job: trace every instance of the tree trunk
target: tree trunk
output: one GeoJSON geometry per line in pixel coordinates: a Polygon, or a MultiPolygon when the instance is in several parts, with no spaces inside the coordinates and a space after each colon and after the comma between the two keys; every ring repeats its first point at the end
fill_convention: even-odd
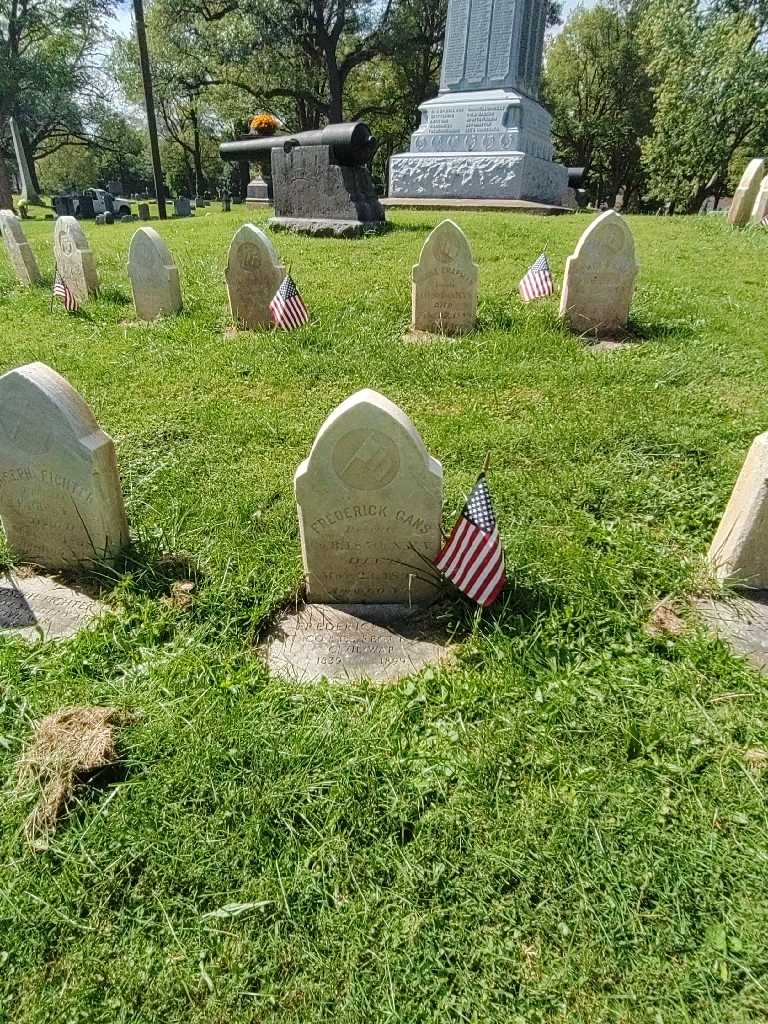
{"type": "Polygon", "coordinates": [[[201,195],[205,188],[205,180],[202,167],[201,146],[199,126],[197,115],[194,109],[190,115],[193,131],[193,153],[194,171],[196,182],[196,195],[201,195]]]}
{"type": "Polygon", "coordinates": [[[343,121],[343,92],[344,84],[334,54],[326,53],[326,59],[329,95],[328,123],[339,123],[343,121]]]}
{"type": "Polygon", "coordinates": [[[0,150],[0,209],[8,209],[13,210],[13,203],[10,178],[5,158],[0,150]]]}

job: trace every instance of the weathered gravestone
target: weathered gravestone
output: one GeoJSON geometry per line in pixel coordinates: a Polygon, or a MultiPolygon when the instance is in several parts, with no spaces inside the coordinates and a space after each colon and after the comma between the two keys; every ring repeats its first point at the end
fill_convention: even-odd
{"type": "Polygon", "coordinates": [[[100,428],[87,404],[65,379],[43,363],[33,363],[0,375],[0,518],[10,548],[16,559],[51,569],[91,564],[113,558],[127,542],[128,534],[113,442],[100,428]]]}
{"type": "Polygon", "coordinates": [[[598,335],[610,335],[622,332],[625,327],[631,305],[638,268],[635,257],[634,240],[625,220],[613,210],[608,210],[595,219],[582,234],[574,252],[567,260],[560,306],[560,316],[566,318],[573,330],[579,333],[594,333],[598,335]]]}
{"type": "Polygon", "coordinates": [[[272,243],[262,230],[247,222],[238,229],[230,245],[225,274],[231,313],[237,327],[252,329],[271,322],[269,305],[285,275],[285,270],[272,243]]]}
{"type": "Polygon", "coordinates": [[[763,219],[768,213],[768,175],[765,175],[761,182],[753,205],[750,220],[752,224],[760,225],[763,219]]]}
{"type": "Polygon", "coordinates": [[[755,589],[768,590],[768,432],[755,438],[740,472],[729,501],[710,548],[708,560],[716,578],[723,582],[736,583],[755,589]]]}
{"type": "Polygon", "coordinates": [[[419,261],[412,269],[412,330],[418,332],[456,334],[473,329],[476,319],[478,280],[478,266],[474,263],[468,240],[459,227],[451,220],[444,220],[430,233],[422,248],[419,261]]]}
{"type": "Polygon", "coordinates": [[[419,603],[434,596],[435,588],[427,579],[424,559],[436,557],[441,541],[442,466],[430,456],[414,426],[402,410],[385,397],[367,388],[349,397],[324,421],[307,459],[298,467],[294,482],[298,508],[304,567],[309,598],[313,602],[346,603],[419,603]]]}
{"type": "Polygon", "coordinates": [[[80,306],[86,303],[88,299],[97,295],[99,287],[99,280],[94,255],[90,248],[86,235],[77,220],[72,216],[61,216],[55,221],[54,232],[54,257],[57,271],[80,306]]]}
{"type": "Polygon", "coordinates": [[[148,203],[138,203],[138,216],[141,221],[146,221],[150,220],[150,209],[148,203]]]}
{"type": "Polygon", "coordinates": [[[191,203],[189,199],[185,197],[179,197],[174,200],[174,212],[177,217],[183,217],[190,216],[192,211],[191,208],[191,203]]]}
{"type": "Polygon", "coordinates": [[[182,303],[178,270],[165,243],[156,230],[150,227],[144,227],[136,231],[132,238],[129,249],[128,272],[131,282],[137,318],[148,321],[163,316],[175,314],[181,310],[182,303]]]}
{"type": "Polygon", "coordinates": [[[0,229],[10,261],[15,271],[19,283],[24,286],[29,286],[40,284],[42,279],[33,253],[25,236],[20,222],[10,210],[0,210],[0,229]]]}
{"type": "Polygon", "coordinates": [[[7,634],[18,635],[28,640],[45,640],[70,637],[105,612],[106,607],[88,595],[44,576],[8,573],[0,577],[0,635],[7,634]]]}
{"type": "Polygon", "coordinates": [[[749,162],[741,178],[728,211],[728,222],[737,227],[744,226],[749,220],[760,185],[762,179],[765,173],[765,162],[758,157],[749,162]]]}

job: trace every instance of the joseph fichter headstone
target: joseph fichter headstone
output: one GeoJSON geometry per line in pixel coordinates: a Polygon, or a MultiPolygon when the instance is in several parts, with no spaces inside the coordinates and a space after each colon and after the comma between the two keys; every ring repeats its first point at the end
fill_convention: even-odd
{"type": "Polygon", "coordinates": [[[14,268],[18,280],[21,285],[27,287],[41,283],[42,278],[33,253],[25,236],[20,221],[10,210],[0,210],[0,229],[10,261],[14,268]]]}
{"type": "Polygon", "coordinates": [[[548,0],[449,0],[439,96],[420,105],[422,122],[412,137],[410,152],[392,157],[390,164],[390,196],[394,198],[521,199],[556,204],[569,183],[566,168],[553,162],[550,114],[537,102],[548,0]]]}
{"type": "Polygon", "coordinates": [[[43,363],[32,363],[0,375],[0,517],[9,547],[17,560],[50,569],[85,566],[113,559],[127,543],[128,533],[113,442],[100,428],[87,404],[65,379],[43,363]]]}

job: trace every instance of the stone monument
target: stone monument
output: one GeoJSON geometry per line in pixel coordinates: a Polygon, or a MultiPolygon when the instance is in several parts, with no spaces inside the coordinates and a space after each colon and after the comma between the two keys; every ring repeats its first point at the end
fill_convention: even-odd
{"type": "Polygon", "coordinates": [[[178,270],[164,241],[154,228],[144,227],[137,230],[133,236],[129,248],[128,275],[131,282],[136,314],[140,320],[151,321],[160,316],[173,315],[181,310],[182,302],[178,270]]]}
{"type": "Polygon", "coordinates": [[[114,558],[129,540],[113,442],[100,428],[87,404],[62,376],[38,361],[0,375],[0,517],[10,549],[17,559],[49,569],[91,565],[114,558]]]}
{"type": "Polygon", "coordinates": [[[434,228],[422,247],[419,262],[412,270],[412,331],[418,332],[457,334],[474,328],[476,317],[478,278],[478,266],[474,263],[468,240],[459,227],[451,220],[444,220],[434,228]]]}
{"type": "Polygon", "coordinates": [[[99,280],[94,257],[83,229],[74,216],[59,216],[54,225],[54,256],[56,269],[80,306],[99,293],[99,280]]]}
{"type": "Polygon", "coordinates": [[[272,243],[262,230],[250,223],[241,226],[235,234],[229,248],[227,264],[225,275],[231,313],[236,327],[249,330],[271,323],[269,305],[285,276],[285,268],[281,263],[272,243]]]}
{"type": "Polygon", "coordinates": [[[728,211],[727,219],[730,224],[737,227],[741,227],[748,223],[759,189],[761,181],[765,173],[765,162],[760,158],[755,158],[749,162],[741,178],[728,211]]]}
{"type": "Polygon", "coordinates": [[[609,336],[624,331],[630,309],[638,267],[635,259],[634,240],[624,218],[611,209],[596,218],[583,233],[574,252],[567,260],[560,305],[560,314],[575,332],[609,336]]]}
{"type": "Polygon", "coordinates": [[[21,198],[31,204],[41,204],[40,197],[33,183],[19,129],[15,120],[12,116],[9,121],[21,186],[21,198]]]}
{"type": "Polygon", "coordinates": [[[441,542],[442,466],[431,457],[410,419],[392,401],[372,390],[363,390],[349,397],[324,421],[307,459],[298,467],[294,483],[298,508],[303,558],[309,600],[313,602],[378,604],[396,603],[417,604],[435,596],[425,559],[436,558],[441,542]]]}
{"type": "Polygon", "coordinates": [[[448,199],[515,199],[557,204],[568,185],[567,168],[553,162],[550,116],[537,101],[548,0],[449,0],[439,96],[420,105],[422,122],[412,137],[410,152],[391,157],[389,197],[448,199]]]}
{"type": "Polygon", "coordinates": [[[768,432],[755,437],[737,479],[730,499],[709,550],[708,560],[716,578],[723,582],[736,583],[753,589],[768,590],[768,432]]]}
{"type": "Polygon", "coordinates": [[[0,229],[10,261],[14,268],[18,280],[21,285],[27,287],[41,283],[42,279],[34,255],[24,234],[20,221],[10,210],[0,210],[0,229]]]}
{"type": "Polygon", "coordinates": [[[768,214],[768,174],[761,181],[751,212],[750,221],[752,224],[760,226],[764,217],[768,214]]]}
{"type": "Polygon", "coordinates": [[[177,197],[174,201],[174,214],[178,217],[186,217],[192,215],[192,208],[190,199],[186,197],[177,197]]]}

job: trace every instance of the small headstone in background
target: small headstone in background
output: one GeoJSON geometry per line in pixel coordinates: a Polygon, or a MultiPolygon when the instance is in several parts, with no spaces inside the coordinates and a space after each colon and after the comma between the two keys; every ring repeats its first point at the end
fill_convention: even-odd
{"type": "Polygon", "coordinates": [[[760,158],[754,158],[748,164],[741,178],[728,211],[728,222],[734,226],[739,227],[744,226],[749,220],[762,179],[765,174],[765,162],[760,158]]]}
{"type": "Polygon", "coordinates": [[[424,243],[418,263],[412,269],[412,330],[420,332],[454,334],[470,330],[475,326],[478,282],[478,267],[473,261],[471,250],[465,235],[453,221],[445,220],[436,226],[424,243]]]}
{"type": "Polygon", "coordinates": [[[763,219],[768,213],[768,175],[765,175],[761,182],[753,205],[750,220],[752,224],[760,225],[763,219]]]}
{"type": "Polygon", "coordinates": [[[185,197],[179,197],[174,200],[174,212],[177,217],[183,217],[190,216],[192,211],[191,203],[189,199],[185,197]]]}
{"type": "Polygon", "coordinates": [[[608,210],[595,219],[582,234],[574,252],[567,260],[560,306],[560,316],[566,318],[574,332],[602,335],[620,333],[625,329],[633,296],[638,267],[636,262],[633,237],[623,217],[612,210],[608,210]]]}
{"type": "Polygon", "coordinates": [[[89,566],[114,559],[129,539],[113,442],[99,427],[88,405],[61,375],[38,361],[0,375],[0,516],[9,547],[16,559],[48,569],[89,566]]]}
{"type": "Polygon", "coordinates": [[[59,273],[76,300],[81,306],[98,293],[99,281],[94,255],[90,248],[86,235],[74,216],[61,216],[55,221],[54,232],[54,259],[59,273]]]}
{"type": "Polygon", "coordinates": [[[230,212],[231,206],[231,201],[230,196],[226,195],[222,197],[221,204],[221,212],[230,212]]]}
{"type": "Polygon", "coordinates": [[[332,412],[320,429],[308,457],[298,468],[294,481],[299,517],[303,560],[309,598],[312,602],[377,604],[422,602],[434,596],[436,588],[425,579],[429,572],[424,560],[436,557],[441,542],[442,465],[430,456],[412,422],[399,407],[377,392],[366,389],[351,396],[332,412]]]}
{"type": "Polygon", "coordinates": [[[133,216],[130,214],[123,214],[120,218],[120,223],[131,223],[133,220],[133,216]]]}
{"type": "Polygon", "coordinates": [[[40,284],[42,279],[33,253],[25,236],[20,222],[10,210],[0,210],[0,229],[10,261],[15,271],[18,282],[25,287],[40,284]]]}
{"type": "Polygon", "coordinates": [[[98,226],[104,226],[106,223],[106,213],[98,213],[95,218],[95,224],[98,226]]]}
{"type": "Polygon", "coordinates": [[[114,224],[115,220],[114,213],[108,210],[104,214],[104,223],[108,225],[114,224]]]}
{"type": "Polygon", "coordinates": [[[708,560],[716,578],[722,582],[739,583],[750,588],[768,590],[768,433],[763,433],[754,439],[738,477],[725,511],[709,550],[708,560]]]}
{"type": "Polygon", "coordinates": [[[271,322],[269,305],[285,276],[285,270],[272,243],[262,230],[247,222],[239,228],[230,244],[225,274],[231,313],[236,326],[249,330],[271,322]]]}
{"type": "Polygon", "coordinates": [[[157,316],[171,315],[180,311],[182,303],[178,270],[164,241],[153,227],[144,227],[136,231],[132,238],[129,249],[128,274],[131,282],[137,317],[142,320],[154,320],[157,316]]]}
{"type": "Polygon", "coordinates": [[[140,220],[144,221],[148,221],[150,218],[150,211],[148,203],[138,203],[138,215],[140,220]]]}

